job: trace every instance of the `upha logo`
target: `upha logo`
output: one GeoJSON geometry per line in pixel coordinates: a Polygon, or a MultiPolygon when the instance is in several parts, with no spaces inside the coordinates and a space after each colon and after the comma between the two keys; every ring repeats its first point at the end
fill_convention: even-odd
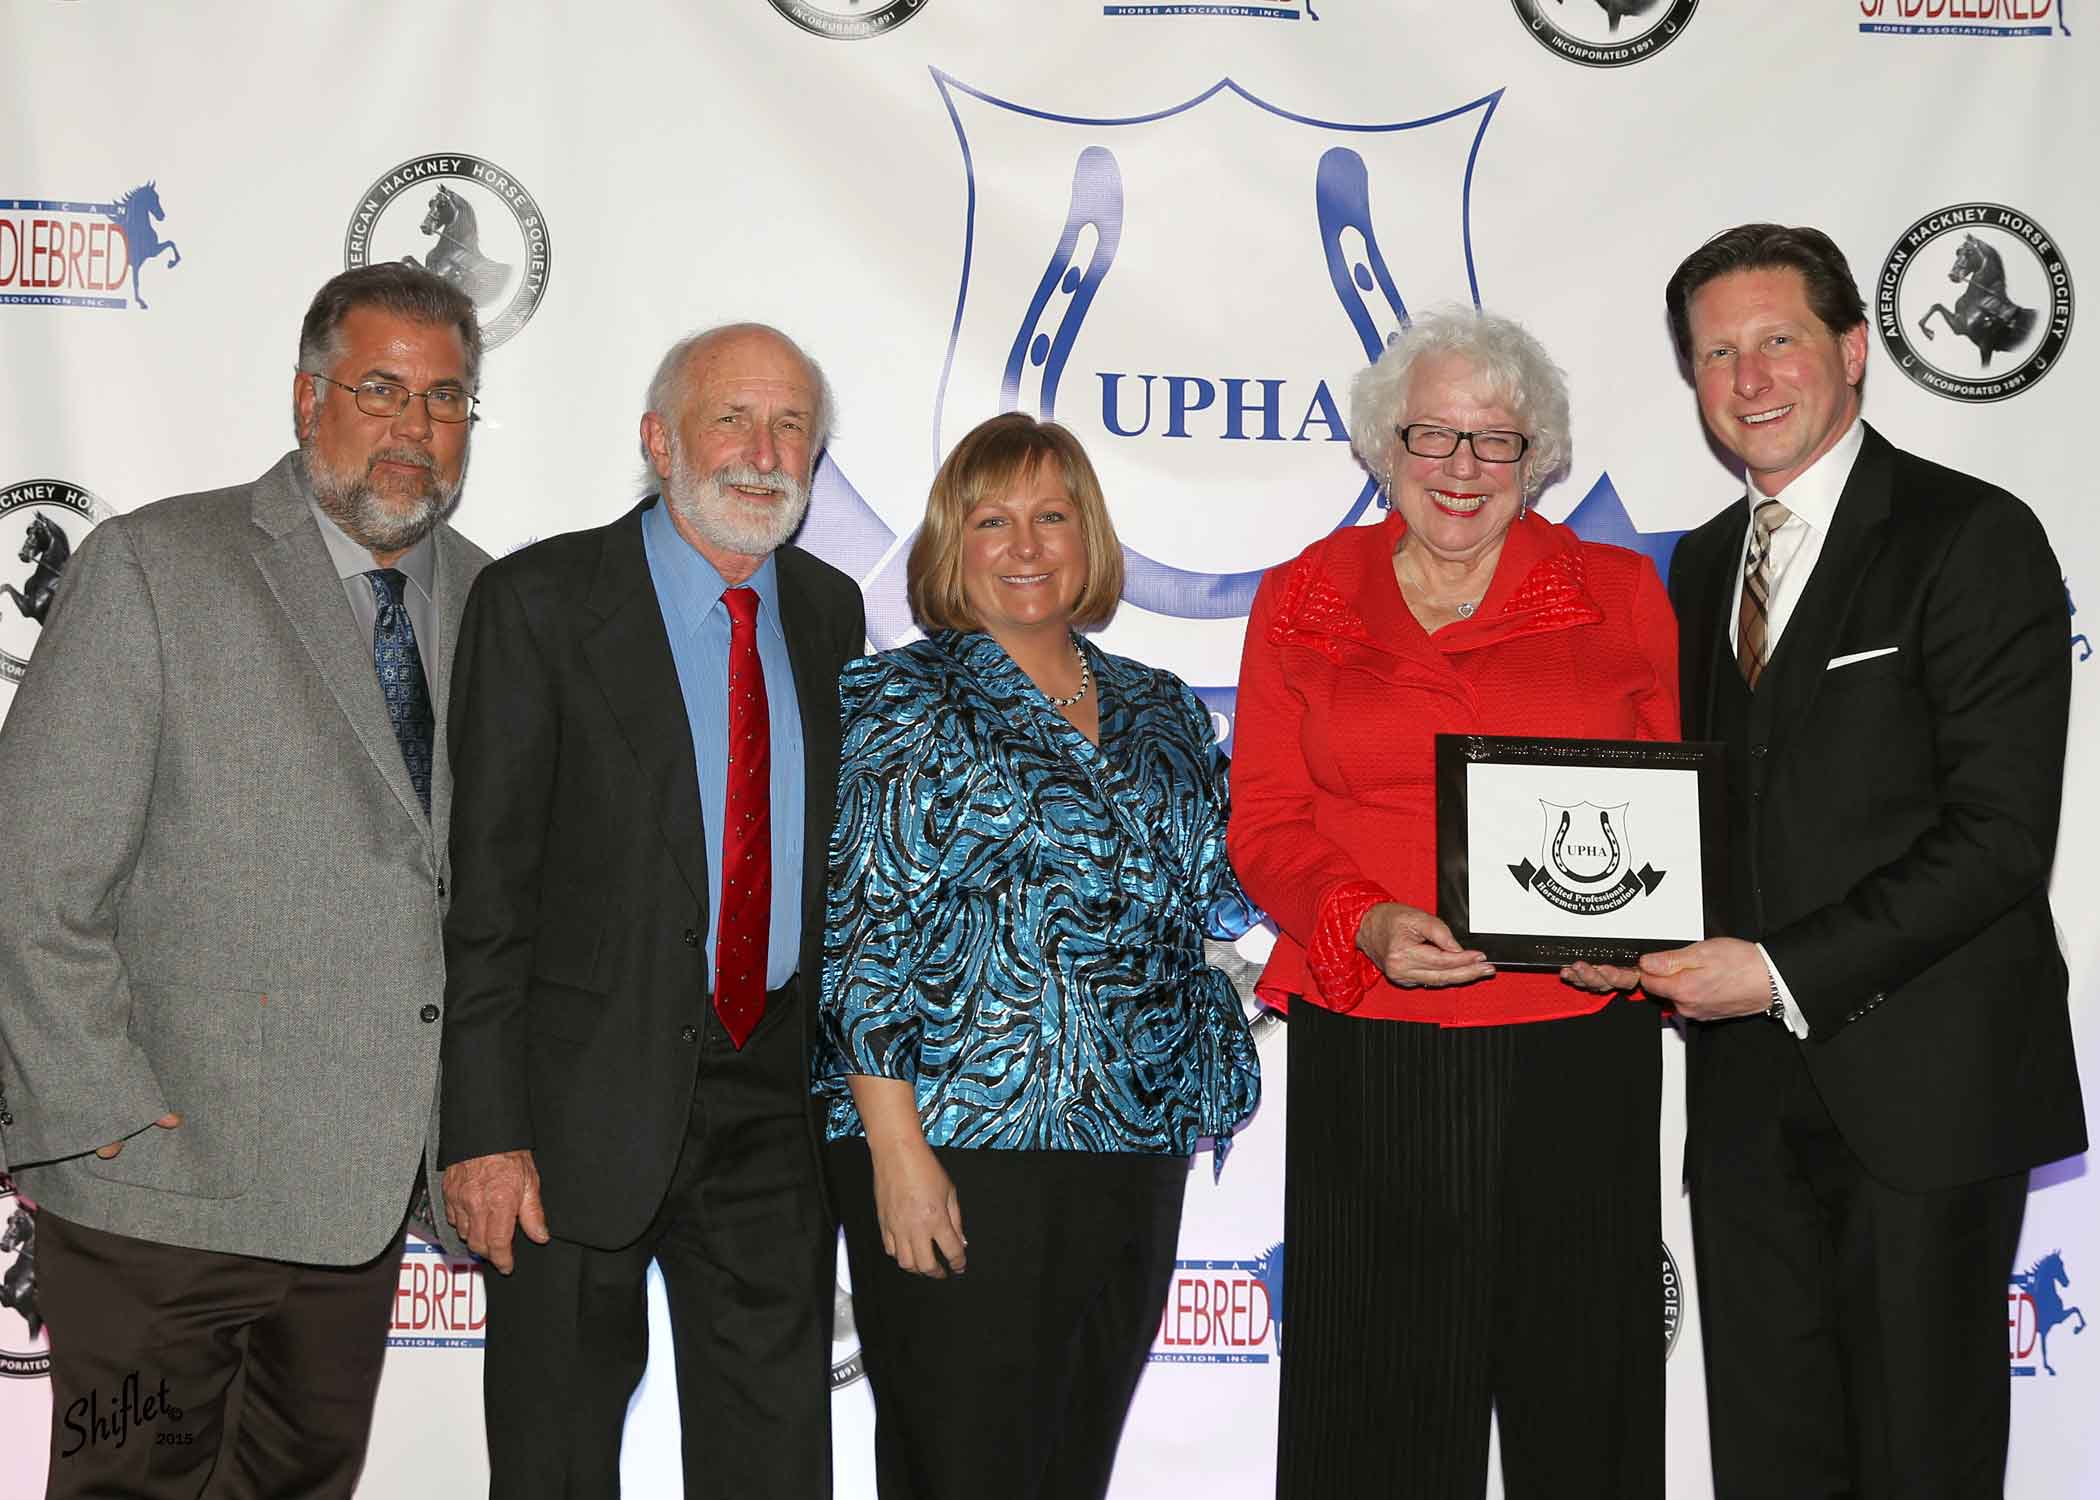
{"type": "Polygon", "coordinates": [[[475,303],[487,349],[501,345],[521,331],[545,295],[551,268],[551,243],[545,216],[530,192],[506,171],[483,159],[465,153],[416,157],[395,166],[371,185],[354,211],[343,238],[345,269],[393,259],[420,266],[458,287],[475,303]]]}
{"type": "Polygon", "coordinates": [[[1544,826],[1540,866],[1528,860],[1507,867],[1515,880],[1558,908],[1579,916],[1599,916],[1614,912],[1658,888],[1667,873],[1646,865],[1635,872],[1627,834],[1629,803],[1603,808],[1587,802],[1566,806],[1540,801],[1544,826]]]}
{"type": "Polygon", "coordinates": [[[166,259],[166,269],[173,269],[183,258],[175,242],[161,238],[159,228],[166,215],[155,181],[147,181],[107,202],[36,199],[0,199],[0,304],[120,309],[149,307],[141,290],[141,271],[166,259]]]}
{"type": "Polygon", "coordinates": [[[1997,402],[2028,389],[2061,360],[2075,312],[2072,282],[2062,251],[2053,238],[2024,213],[1999,203],[1971,202],[1944,207],[1919,219],[1901,234],[1880,270],[1873,313],[1876,330],[1888,354],[1910,379],[1938,395],[1966,402],[1997,402]]]}
{"type": "Polygon", "coordinates": [[[1283,1246],[1280,1242],[1253,1259],[1178,1260],[1149,1358],[1157,1363],[1264,1364],[1281,1355],[1283,1334],[1283,1246]]]}
{"type": "Polygon", "coordinates": [[[22,679],[70,558],[92,528],[115,513],[92,493],[61,479],[42,478],[17,482],[0,490],[0,680],[15,682],[22,679]]]}
{"type": "Polygon", "coordinates": [[[2058,1373],[2050,1360],[2049,1347],[2052,1331],[2071,1321],[2071,1334],[2083,1334],[2087,1320],[2079,1307],[2066,1304],[2063,1293],[2071,1286],[2061,1251],[2053,1250],[2025,1270],[2016,1270],[2011,1277],[2007,1296],[2010,1372],[2013,1377],[2054,1376],[2058,1373]]]}
{"type": "Polygon", "coordinates": [[[1651,58],[1683,34],[1700,0],[1550,0],[1512,0],[1518,16],[1533,39],[1560,58],[1588,67],[1616,68],[1651,58]]]}
{"type": "Polygon", "coordinates": [[[880,36],[909,20],[921,10],[927,0],[829,0],[825,3],[814,3],[810,0],[769,0],[774,10],[803,30],[829,39],[856,40],[880,36]]]}
{"type": "Polygon", "coordinates": [[[0,1172],[0,1377],[42,1379],[50,1372],[50,1353],[42,1316],[36,1299],[35,1264],[35,1214],[18,1194],[10,1178],[0,1172]]]}

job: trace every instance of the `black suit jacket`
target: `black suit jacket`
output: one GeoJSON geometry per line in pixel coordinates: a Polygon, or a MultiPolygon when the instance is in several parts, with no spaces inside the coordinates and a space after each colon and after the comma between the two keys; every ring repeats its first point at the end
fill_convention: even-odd
{"type": "MultiPolygon", "coordinates": [[[[1729,835],[1748,842],[1756,931],[1810,1023],[1803,1055],[1830,1114],[1853,1151],[1876,1178],[1914,1192],[2013,1172],[2084,1149],[2084,1114],[2072,1051],[2066,977],[2047,894],[2059,816],[2070,692],[2067,602],[2056,560],[2037,518],[2011,494],[1896,449],[1869,427],[1814,571],[1754,695],[1746,744],[1730,745],[1730,775],[1748,778],[1754,798],[1729,835]],[[1890,648],[1890,653],[1833,667],[1841,657],[1890,648]]],[[[1687,738],[1711,737],[1716,684],[1737,670],[1727,628],[1748,514],[1742,499],[1679,543],[1670,589],[1682,628],[1682,708],[1687,738]]],[[[1691,1131],[1730,1130],[1731,1121],[1705,1119],[1699,1082],[1737,1026],[1770,1025],[1756,1019],[1694,1028],[1689,1068],[1691,1131]]]]}
{"type": "MultiPolygon", "coordinates": [[[[710,997],[705,945],[710,909],[698,776],[685,704],[644,550],[641,521],[647,501],[613,524],[531,545],[485,570],[468,600],[455,660],[449,730],[455,781],[439,1164],[526,1147],[534,1152],[551,1228],[568,1240],[609,1248],[633,1241],[662,1202],[686,1129],[710,997]]],[[[812,1026],[820,976],[824,884],[837,781],[839,668],[865,650],[863,600],[850,578],[792,546],[776,553],[783,621],[803,725],[806,784],[801,981],[803,1025],[812,1026]]]]}

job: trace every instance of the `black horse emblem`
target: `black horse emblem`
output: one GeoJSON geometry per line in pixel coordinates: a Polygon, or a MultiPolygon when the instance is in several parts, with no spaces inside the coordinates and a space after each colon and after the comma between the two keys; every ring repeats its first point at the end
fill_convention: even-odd
{"type": "Polygon", "coordinates": [[[65,532],[45,515],[37,514],[29,520],[19,560],[35,566],[22,588],[0,582],[0,596],[11,597],[24,617],[43,625],[57,590],[61,574],[72,549],[65,532]]]}
{"type": "Polygon", "coordinates": [[[2035,320],[2034,309],[2017,305],[2006,293],[2003,260],[1996,249],[1973,235],[1965,235],[1950,268],[1948,280],[1967,283],[1952,309],[1935,302],[1919,320],[1920,330],[1928,340],[1936,337],[1931,324],[1935,315],[1944,318],[1951,330],[1976,344],[1983,368],[1989,368],[1994,353],[2010,350],[2028,338],[2035,320]]]}
{"type": "Polygon", "coordinates": [[[26,1323],[29,1336],[34,1339],[41,1334],[43,1323],[35,1298],[34,1275],[34,1220],[30,1211],[18,1204],[14,1209],[4,1230],[0,1230],[0,1256],[14,1251],[14,1256],[0,1275],[0,1307],[12,1308],[26,1323]]]}
{"type": "MultiPolygon", "coordinates": [[[[1598,5],[1606,14],[1609,32],[1616,34],[1624,17],[1642,15],[1656,6],[1660,0],[1595,0],[1598,5]]],[[[1556,3],[1565,3],[1565,0],[1556,0],[1556,3]]]]}
{"type": "MultiPolygon", "coordinates": [[[[511,276],[512,266],[487,256],[480,251],[477,219],[470,202],[447,187],[439,186],[419,227],[421,233],[437,238],[421,266],[462,289],[479,306],[495,302],[511,276]]],[[[413,255],[402,257],[408,265],[420,264],[413,255]]]]}

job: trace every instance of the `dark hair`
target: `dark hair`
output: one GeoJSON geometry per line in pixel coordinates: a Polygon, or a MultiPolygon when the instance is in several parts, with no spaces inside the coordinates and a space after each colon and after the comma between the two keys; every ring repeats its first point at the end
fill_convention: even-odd
{"type": "Polygon", "coordinates": [[[1730,228],[1710,238],[1682,262],[1667,284],[1666,301],[1671,335],[1679,358],[1691,362],[1689,305],[1695,293],[1712,281],[1731,272],[1793,268],[1803,276],[1809,308],[1833,336],[1866,323],[1866,309],[1844,254],[1828,236],[1814,227],[1753,223],[1730,228]]]}
{"type": "Polygon", "coordinates": [[[331,278],[316,293],[302,321],[297,367],[312,374],[324,371],[341,356],[340,333],[342,323],[353,310],[369,306],[424,325],[457,327],[465,354],[465,376],[468,389],[476,390],[484,342],[473,302],[463,291],[427,270],[393,260],[350,269],[331,278]]]}

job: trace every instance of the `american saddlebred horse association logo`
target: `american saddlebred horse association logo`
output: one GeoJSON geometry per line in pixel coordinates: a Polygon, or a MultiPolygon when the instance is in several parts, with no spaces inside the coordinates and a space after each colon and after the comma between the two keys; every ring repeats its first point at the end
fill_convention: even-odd
{"type": "Polygon", "coordinates": [[[1658,888],[1667,873],[1647,864],[1635,872],[1627,832],[1629,803],[1604,808],[1586,802],[1567,806],[1540,801],[1545,824],[1540,865],[1528,859],[1507,867],[1515,880],[1558,908],[1579,916],[1598,916],[1614,912],[1658,888]]]}
{"type": "Polygon", "coordinates": [[[2058,1373],[2049,1359],[2050,1331],[2075,1318],[2072,1334],[2083,1334],[2087,1320],[2079,1307],[2065,1304],[2062,1293],[2070,1284],[2061,1251],[2052,1250],[2024,1271],[2015,1271],[2011,1277],[2014,1306],[2009,1319],[2012,1341],[2012,1374],[2034,1376],[2035,1366],[2025,1361],[2038,1353],[2041,1370],[2052,1378],[2058,1373]]]}

